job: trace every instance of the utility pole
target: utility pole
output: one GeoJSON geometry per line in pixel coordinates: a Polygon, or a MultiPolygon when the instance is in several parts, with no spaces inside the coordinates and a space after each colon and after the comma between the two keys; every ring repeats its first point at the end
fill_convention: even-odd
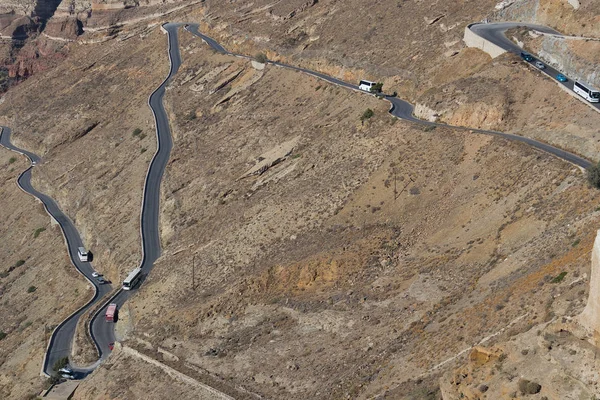
{"type": "Polygon", "coordinates": [[[397,188],[397,175],[395,169],[394,170],[394,202],[397,198],[397,193],[398,195],[397,188]]]}

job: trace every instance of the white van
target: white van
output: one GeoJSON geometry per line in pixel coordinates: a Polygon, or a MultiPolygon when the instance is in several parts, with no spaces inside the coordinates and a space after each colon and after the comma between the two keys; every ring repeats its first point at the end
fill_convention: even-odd
{"type": "Polygon", "coordinates": [[[87,250],[83,247],[79,247],[78,250],[78,256],[81,262],[88,262],[88,255],[89,257],[87,250]]]}
{"type": "Polygon", "coordinates": [[[373,82],[364,80],[360,80],[359,85],[359,89],[367,92],[371,92],[371,88],[377,83],[373,82]]]}

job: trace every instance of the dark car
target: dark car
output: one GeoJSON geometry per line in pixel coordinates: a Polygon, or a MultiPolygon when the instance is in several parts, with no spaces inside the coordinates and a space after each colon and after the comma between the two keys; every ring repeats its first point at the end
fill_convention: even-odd
{"type": "Polygon", "coordinates": [[[96,278],[98,279],[97,280],[99,284],[103,284],[107,282],[104,278],[105,277],[100,276],[96,278]]]}
{"type": "Polygon", "coordinates": [[[567,77],[562,74],[561,75],[560,73],[556,75],[556,80],[558,80],[560,82],[566,82],[568,81],[567,77]]]}
{"type": "Polygon", "coordinates": [[[528,62],[530,62],[534,60],[533,56],[530,54],[525,52],[521,52],[521,54],[520,54],[522,59],[528,62]]]}

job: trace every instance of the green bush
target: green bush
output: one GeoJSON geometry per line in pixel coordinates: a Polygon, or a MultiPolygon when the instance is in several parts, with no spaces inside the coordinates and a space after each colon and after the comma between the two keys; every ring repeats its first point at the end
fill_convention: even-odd
{"type": "Polygon", "coordinates": [[[44,232],[47,229],[43,227],[40,228],[36,229],[34,232],[33,237],[36,238],[40,235],[40,233],[44,232]]]}
{"type": "Polygon", "coordinates": [[[567,272],[563,271],[557,276],[553,279],[552,279],[551,283],[558,283],[562,282],[565,277],[567,274],[567,272]]]}
{"type": "Polygon", "coordinates": [[[596,188],[600,188],[600,162],[597,164],[589,166],[586,171],[587,173],[587,179],[590,185],[596,188]]]}
{"type": "Polygon", "coordinates": [[[373,117],[374,115],[374,113],[372,109],[368,108],[368,109],[364,111],[360,118],[361,122],[363,122],[373,117]]]}
{"type": "Polygon", "coordinates": [[[54,363],[53,368],[54,371],[57,371],[67,366],[69,361],[68,358],[69,357],[62,357],[54,363]]]}
{"type": "Polygon", "coordinates": [[[134,137],[140,135],[140,134],[142,131],[142,129],[138,128],[136,128],[133,132],[132,134],[134,137]]]}
{"type": "Polygon", "coordinates": [[[141,153],[143,153],[147,151],[147,149],[146,148],[142,148],[141,151],[141,153]]]}
{"type": "Polygon", "coordinates": [[[3,340],[7,335],[4,331],[0,331],[0,340],[3,340]]]}
{"type": "Polygon", "coordinates": [[[264,64],[268,62],[268,60],[267,56],[263,53],[257,53],[254,58],[257,62],[264,64]]]}
{"type": "Polygon", "coordinates": [[[37,287],[36,287],[32,285],[33,286],[30,286],[27,290],[28,293],[32,293],[36,291],[37,289],[37,287]]]}
{"type": "Polygon", "coordinates": [[[17,267],[19,267],[25,264],[25,260],[21,260],[23,259],[19,260],[14,264],[15,269],[17,267]]]}
{"type": "Polygon", "coordinates": [[[370,89],[371,93],[378,93],[382,92],[383,84],[384,83],[379,82],[377,83],[375,83],[370,89]]]}
{"type": "Polygon", "coordinates": [[[12,163],[16,162],[17,158],[16,160],[16,157],[11,157],[9,160],[9,164],[13,164],[12,163]]]}

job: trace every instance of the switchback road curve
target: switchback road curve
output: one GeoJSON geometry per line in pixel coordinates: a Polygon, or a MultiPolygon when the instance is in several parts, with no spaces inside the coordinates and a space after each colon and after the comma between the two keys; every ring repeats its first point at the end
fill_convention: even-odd
{"type": "MultiPolygon", "coordinates": [[[[158,88],[150,95],[148,103],[155,117],[157,141],[157,150],[149,166],[145,182],[140,220],[140,226],[142,242],[142,260],[140,265],[146,277],[161,253],[158,221],[160,200],[160,184],[172,147],[172,139],[168,119],[162,102],[166,87],[181,65],[177,30],[183,23],[169,23],[162,26],[168,36],[168,49],[170,64],[169,74],[158,88]]],[[[81,240],[72,223],[59,209],[52,199],[36,191],[30,184],[31,170],[40,159],[34,154],[14,147],[10,142],[10,129],[4,128],[0,136],[0,144],[29,157],[33,165],[19,176],[18,181],[20,187],[43,202],[48,212],[61,226],[73,265],[95,286],[95,295],[88,303],[60,324],[53,332],[44,361],[43,371],[50,375],[53,363],[60,358],[69,355],[77,321],[97,300],[111,291],[110,285],[98,285],[91,275],[93,269],[90,263],[81,263],[77,256],[77,247],[81,246],[81,240]]],[[[447,125],[420,120],[413,115],[414,107],[404,100],[390,96],[383,97],[391,103],[390,113],[395,117],[420,125],[446,127],[497,136],[510,140],[522,142],[585,169],[591,165],[590,161],[571,153],[542,142],[517,135],[494,131],[447,125]]],[[[93,366],[77,369],[80,377],[84,377],[110,354],[110,344],[115,341],[114,325],[103,321],[104,312],[109,303],[116,303],[120,309],[129,297],[136,290],[127,291],[120,290],[94,314],[89,327],[91,336],[98,349],[99,359],[93,366]]],[[[318,72],[269,60],[270,64],[308,74],[333,84],[364,93],[357,86],[318,72]]],[[[205,41],[211,48],[220,53],[246,58],[250,57],[229,52],[216,41],[198,31],[198,24],[187,24],[185,29],[205,41]]],[[[505,38],[504,33],[509,27],[497,27],[483,31],[500,45],[509,47],[514,51],[513,44],[505,38]]]]}
{"type": "MultiPolygon", "coordinates": [[[[507,38],[505,34],[507,30],[520,27],[525,28],[549,35],[563,36],[560,32],[547,27],[534,24],[513,22],[502,22],[500,23],[479,23],[471,24],[468,28],[477,35],[495,44],[508,52],[519,55],[523,50],[516,44],[507,38]]],[[[548,76],[558,84],[573,92],[575,79],[560,71],[548,64],[544,63],[545,68],[538,71],[548,76]],[[556,74],[561,73],[569,78],[566,82],[560,82],[556,80],[556,74]]],[[[590,106],[600,110],[600,103],[590,103],[580,98],[590,106]]],[[[534,67],[536,59],[527,62],[534,67]]]]}
{"type": "MultiPolygon", "coordinates": [[[[84,247],[79,234],[71,220],[61,211],[55,201],[48,196],[36,190],[31,184],[31,177],[32,169],[42,160],[34,153],[15,147],[10,141],[11,130],[6,127],[0,127],[0,145],[25,156],[30,160],[31,166],[19,175],[17,183],[22,190],[40,200],[43,204],[47,213],[60,225],[71,261],[75,267],[92,285],[94,289],[94,294],[86,304],[63,321],[52,332],[43,363],[42,370],[44,374],[49,375],[53,373],[52,368],[55,362],[62,358],[70,356],[71,345],[77,324],[81,316],[101,298],[112,290],[109,284],[100,285],[92,276],[94,270],[91,263],[80,261],[78,255],[78,247],[84,247]]],[[[95,367],[78,369],[76,376],[83,376],[95,367]]]]}

